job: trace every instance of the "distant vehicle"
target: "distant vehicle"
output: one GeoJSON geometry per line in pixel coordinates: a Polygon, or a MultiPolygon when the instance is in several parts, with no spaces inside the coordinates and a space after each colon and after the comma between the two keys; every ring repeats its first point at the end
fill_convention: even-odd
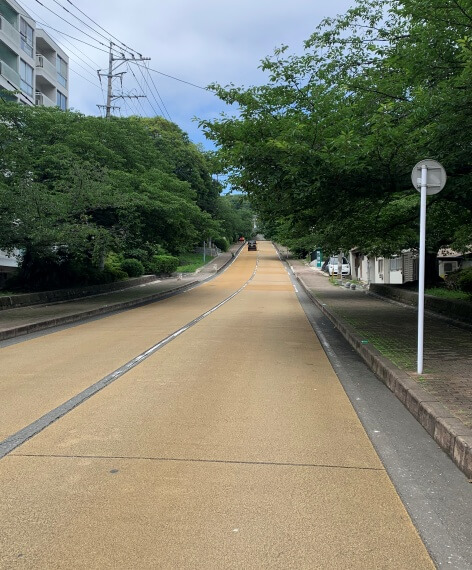
{"type": "Polygon", "coordinates": [[[248,251],[253,251],[257,250],[257,244],[256,240],[249,240],[248,243],[248,251]]]}
{"type": "Polygon", "coordinates": [[[241,236],[238,241],[240,242],[244,242],[245,241],[245,237],[243,236],[241,236]]]}
{"type": "MultiPolygon", "coordinates": [[[[330,257],[327,266],[329,276],[338,275],[338,258],[339,257],[335,256],[330,257]]],[[[342,275],[350,275],[350,265],[344,256],[342,259],[342,275]]]]}

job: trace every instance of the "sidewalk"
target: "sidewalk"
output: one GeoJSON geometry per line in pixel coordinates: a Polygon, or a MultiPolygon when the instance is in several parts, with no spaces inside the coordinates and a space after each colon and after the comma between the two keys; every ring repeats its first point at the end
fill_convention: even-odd
{"type": "Polygon", "coordinates": [[[160,279],[134,287],[96,295],[65,301],[0,310],[0,341],[53,327],[80,321],[84,319],[150,303],[191,287],[201,282],[209,279],[222,270],[230,263],[240,248],[240,244],[235,244],[229,250],[214,258],[197,272],[176,277],[160,279]]]}
{"type": "Polygon", "coordinates": [[[417,309],[384,300],[359,289],[353,290],[331,284],[327,276],[317,269],[308,266],[299,260],[289,260],[290,264],[297,278],[312,299],[330,319],[376,374],[398,397],[434,439],[468,477],[472,479],[472,331],[430,313],[425,315],[424,350],[424,374],[417,375],[417,309]]]}

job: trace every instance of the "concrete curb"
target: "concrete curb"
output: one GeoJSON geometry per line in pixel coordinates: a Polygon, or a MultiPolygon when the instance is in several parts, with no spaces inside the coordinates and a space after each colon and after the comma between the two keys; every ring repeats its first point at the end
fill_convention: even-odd
{"type": "MultiPolygon", "coordinates": [[[[172,287],[166,290],[136,299],[103,305],[94,309],[78,312],[74,314],[44,320],[36,323],[32,323],[5,330],[0,332],[0,341],[9,339],[57,326],[78,322],[96,316],[108,314],[113,312],[145,305],[172,296],[196,285],[211,280],[217,274],[225,270],[236,258],[244,246],[242,243],[234,252],[230,252],[231,256],[216,270],[214,274],[204,279],[192,281],[183,285],[172,287]]],[[[205,267],[210,266],[216,262],[213,261],[208,263],[205,267]]],[[[59,304],[64,301],[58,301],[59,304]]]]}
{"type": "Polygon", "coordinates": [[[468,478],[472,478],[472,430],[467,427],[430,394],[423,389],[405,372],[399,369],[387,359],[374,347],[368,344],[363,344],[362,339],[354,329],[340,319],[315,297],[303,279],[295,273],[296,278],[310,298],[317,306],[331,321],[376,375],[398,398],[426,430],[436,442],[451,458],[458,467],[468,478]]]}

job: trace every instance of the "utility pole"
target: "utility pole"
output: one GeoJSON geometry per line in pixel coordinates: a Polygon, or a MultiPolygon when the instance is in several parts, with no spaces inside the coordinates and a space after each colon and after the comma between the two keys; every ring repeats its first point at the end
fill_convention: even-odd
{"type": "MultiPolygon", "coordinates": [[[[113,64],[112,43],[110,42],[109,60],[108,77],[107,91],[106,114],[106,118],[110,118],[111,112],[112,90],[113,68],[113,64]]],[[[100,72],[98,72],[99,76],[100,78],[100,72]]]]}
{"type": "Polygon", "coordinates": [[[113,48],[114,44],[110,42],[109,58],[108,73],[102,73],[102,69],[97,71],[100,82],[102,77],[107,77],[107,96],[106,105],[96,105],[100,108],[104,108],[106,118],[109,119],[113,110],[120,108],[113,105],[112,102],[117,99],[132,98],[142,98],[146,95],[133,95],[120,93],[114,94],[113,91],[113,79],[119,76],[122,85],[123,76],[125,72],[117,72],[117,69],[126,62],[131,61],[133,62],[150,60],[150,58],[143,58],[140,53],[138,58],[134,57],[125,57],[123,52],[120,57],[115,57],[113,53],[113,48]],[[114,66],[114,62],[120,62],[118,65],[114,66]]]}

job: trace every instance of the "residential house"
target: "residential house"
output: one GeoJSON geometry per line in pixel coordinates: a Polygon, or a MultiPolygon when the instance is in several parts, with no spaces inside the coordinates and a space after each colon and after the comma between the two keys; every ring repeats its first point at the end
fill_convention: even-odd
{"type": "Polygon", "coordinates": [[[354,249],[349,252],[349,260],[351,267],[351,273],[352,277],[368,284],[372,283],[391,284],[402,284],[408,282],[418,280],[418,257],[417,252],[409,250],[403,252],[399,255],[390,258],[384,257],[367,256],[357,249],[354,249]]]}
{"type": "MultiPolygon", "coordinates": [[[[364,255],[357,249],[352,249],[349,254],[349,261],[351,265],[351,276],[367,284],[373,283],[398,285],[417,280],[419,271],[419,256],[417,251],[411,250],[403,251],[400,255],[389,258],[385,257],[377,257],[364,255]]],[[[439,274],[443,278],[448,274],[461,268],[472,267],[472,252],[465,254],[458,253],[448,248],[443,248],[438,253],[437,258],[438,262],[439,274]]]]}
{"type": "Polygon", "coordinates": [[[449,248],[443,248],[438,252],[439,275],[444,278],[450,273],[462,268],[472,267],[472,251],[464,254],[454,251],[449,248]]]}

